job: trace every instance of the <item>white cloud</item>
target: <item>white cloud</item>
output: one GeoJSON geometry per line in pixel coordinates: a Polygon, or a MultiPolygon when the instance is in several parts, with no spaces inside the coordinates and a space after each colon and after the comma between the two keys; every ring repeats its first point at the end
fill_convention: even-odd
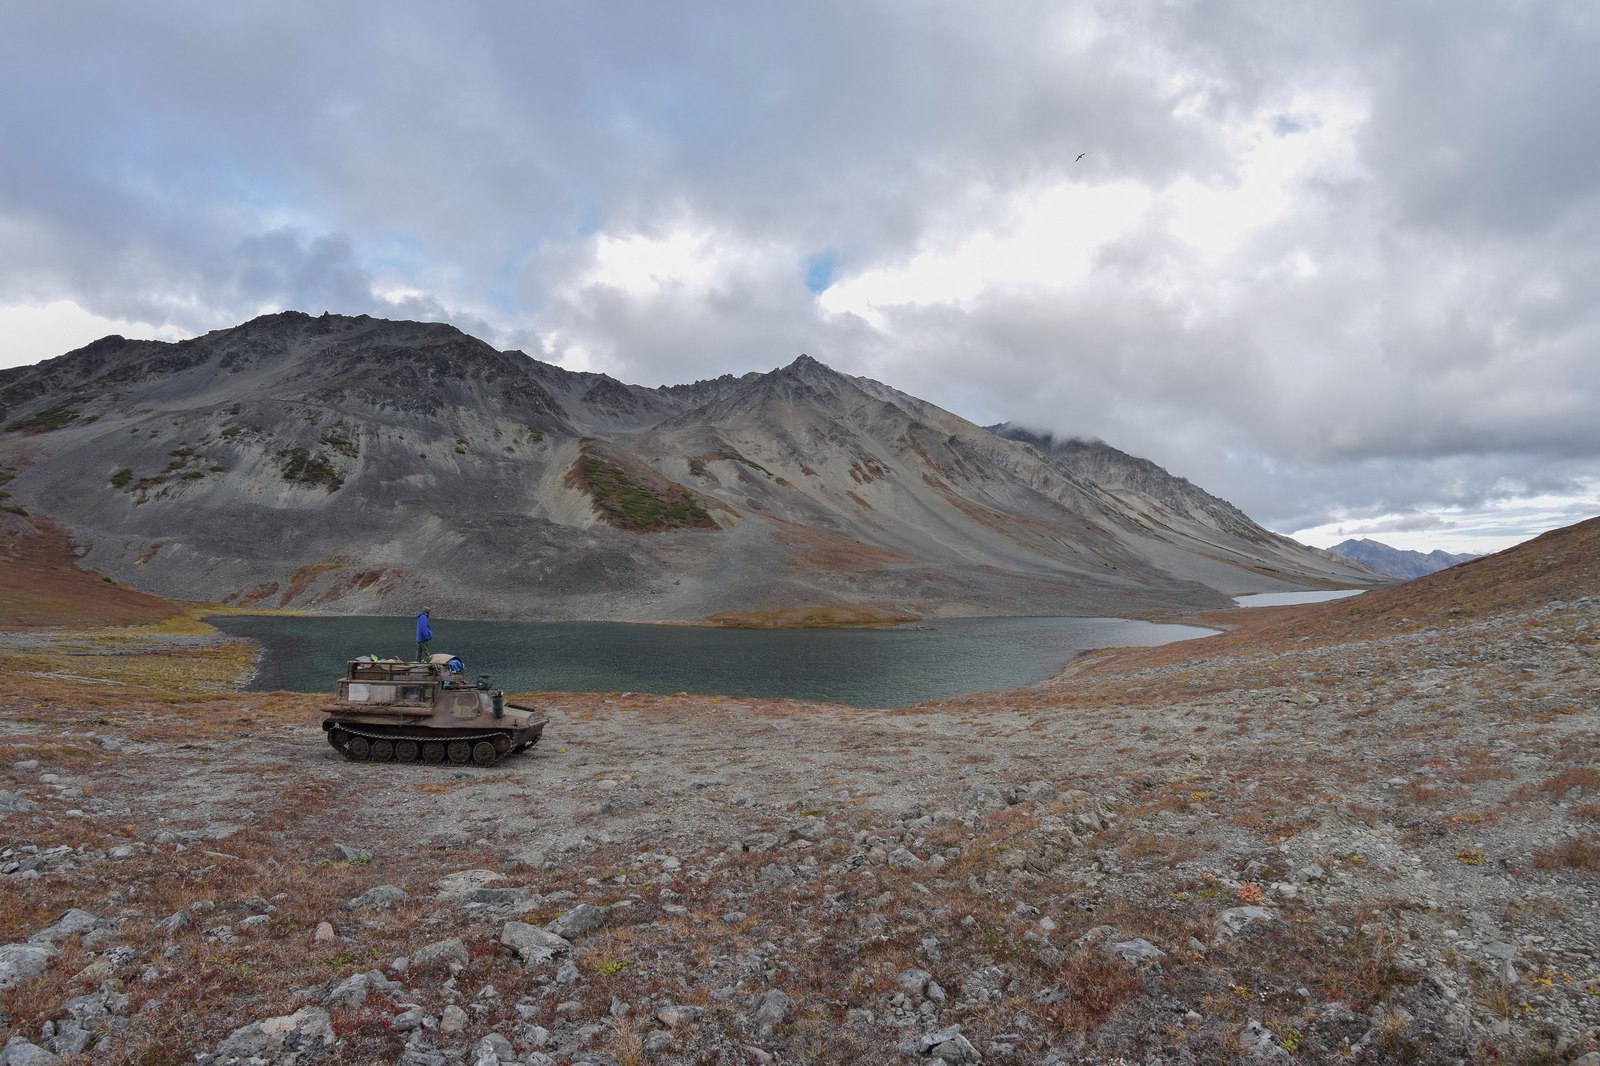
{"type": "Polygon", "coordinates": [[[107,335],[118,334],[131,339],[174,341],[192,336],[191,332],[169,325],[156,325],[146,322],[133,322],[96,315],[65,299],[42,305],[16,305],[0,307],[0,367],[27,365],[71,351],[107,335]]]}

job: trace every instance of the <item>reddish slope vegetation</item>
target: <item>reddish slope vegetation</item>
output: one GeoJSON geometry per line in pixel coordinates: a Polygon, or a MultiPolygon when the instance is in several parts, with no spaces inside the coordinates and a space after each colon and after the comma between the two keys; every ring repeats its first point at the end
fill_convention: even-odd
{"type": "Polygon", "coordinates": [[[1315,646],[1370,639],[1439,625],[1469,622],[1600,593],[1600,521],[1599,517],[1541,535],[1524,544],[1418,579],[1378,589],[1350,599],[1294,607],[1260,608],[1206,614],[1202,620],[1228,629],[1221,635],[1148,649],[1129,649],[1098,655],[1083,664],[1084,673],[1105,673],[1204,658],[1262,654],[1292,646],[1315,646]]]}
{"type": "Polygon", "coordinates": [[[69,625],[80,626],[125,625],[151,622],[174,616],[184,608],[178,602],[113,583],[103,575],[78,568],[69,538],[58,526],[43,517],[0,514],[0,623],[10,630],[69,625]]]}

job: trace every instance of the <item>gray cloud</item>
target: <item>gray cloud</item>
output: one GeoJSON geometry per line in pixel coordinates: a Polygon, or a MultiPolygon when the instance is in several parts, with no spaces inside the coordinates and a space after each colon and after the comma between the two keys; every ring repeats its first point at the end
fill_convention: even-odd
{"type": "MultiPolygon", "coordinates": [[[[1592,299],[1600,246],[1600,24],[1586,3],[1324,4],[1017,2],[977,11],[954,3],[451,5],[428,2],[250,5],[102,2],[12,11],[0,50],[0,306],[70,299],[100,316],[201,330],[236,322],[266,305],[448,320],[497,344],[574,359],[650,385],[775,366],[805,350],[851,373],[869,373],[981,422],[1014,419],[1059,432],[1095,435],[1166,465],[1283,530],[1337,519],[1499,506],[1520,494],[1590,499],[1600,443],[1600,306],[1592,299]],[[969,294],[880,306],[871,315],[827,313],[805,286],[808,262],[825,255],[840,286],[964,247],[964,238],[1010,224],[1039,189],[1134,189],[1152,199],[1096,250],[1085,277],[985,283],[969,294]],[[705,236],[717,261],[703,277],[629,288],[605,277],[594,236],[664,240],[681,231],[705,236]],[[1263,216],[1213,248],[1177,236],[1246,203],[1263,216]],[[1252,185],[1280,159],[1308,159],[1276,208],[1252,185]]],[[[1086,205],[1062,239],[1103,221],[1086,205]]]]}

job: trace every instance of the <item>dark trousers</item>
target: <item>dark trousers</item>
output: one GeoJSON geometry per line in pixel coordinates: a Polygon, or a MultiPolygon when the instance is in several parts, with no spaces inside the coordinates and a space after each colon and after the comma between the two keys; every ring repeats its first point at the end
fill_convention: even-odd
{"type": "Polygon", "coordinates": [[[417,643],[417,649],[416,662],[424,662],[428,661],[428,654],[430,642],[426,641],[417,643]]]}

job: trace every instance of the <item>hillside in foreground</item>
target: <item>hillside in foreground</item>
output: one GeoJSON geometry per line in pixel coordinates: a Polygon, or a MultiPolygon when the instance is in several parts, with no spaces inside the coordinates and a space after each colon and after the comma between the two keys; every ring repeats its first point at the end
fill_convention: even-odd
{"type": "Polygon", "coordinates": [[[0,702],[0,1035],[14,1061],[39,1046],[71,1062],[313,1063],[978,1062],[1592,1063],[1600,1048],[1600,768],[1596,764],[1600,669],[1600,519],[1414,582],[1323,605],[1220,613],[1226,634],[1176,645],[1093,654],[1044,684],[882,712],[787,701],[607,694],[529,694],[554,720],[533,752],[484,771],[340,762],[320,738],[316,697],[234,691],[251,653],[175,616],[143,627],[38,628],[5,634],[0,702]]]}

